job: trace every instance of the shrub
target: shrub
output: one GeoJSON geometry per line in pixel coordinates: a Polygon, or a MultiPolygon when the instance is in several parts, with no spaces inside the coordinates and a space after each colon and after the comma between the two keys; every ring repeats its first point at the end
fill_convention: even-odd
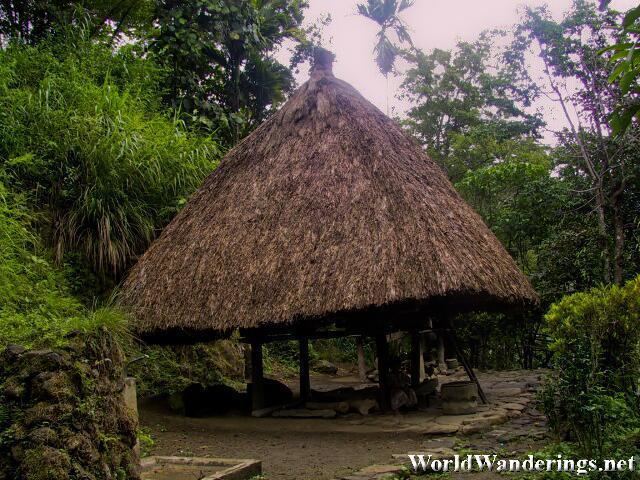
{"type": "Polygon", "coordinates": [[[0,131],[3,141],[0,145],[0,167],[8,172],[13,187],[28,193],[28,199],[35,210],[42,213],[40,226],[43,237],[53,248],[54,258],[59,261],[70,253],[79,252],[95,271],[115,276],[122,272],[136,256],[144,251],[160,228],[167,223],[215,165],[220,153],[213,139],[191,135],[180,122],[158,112],[156,99],[161,96],[154,88],[159,69],[131,46],[115,51],[105,44],[89,42],[80,36],[64,44],[35,46],[11,45],[0,53],[0,131]]]}
{"type": "Polygon", "coordinates": [[[576,442],[581,452],[585,455],[600,458],[623,446],[632,449],[632,453],[637,453],[638,445],[623,439],[636,438],[640,422],[640,414],[638,396],[638,382],[640,378],[640,276],[622,287],[615,286],[603,287],[565,297],[552,306],[546,317],[548,332],[552,339],[554,373],[541,395],[544,409],[554,430],[565,437],[576,442]]]}
{"type": "Polygon", "coordinates": [[[70,294],[64,272],[52,264],[47,253],[29,227],[34,217],[26,207],[19,196],[12,194],[6,187],[0,175],[0,349],[9,343],[20,343],[27,347],[50,346],[60,345],[65,342],[64,336],[73,330],[91,331],[105,325],[112,331],[122,330],[126,321],[123,315],[115,310],[105,308],[94,311],[88,311],[70,294]]]}
{"type": "Polygon", "coordinates": [[[147,397],[167,395],[183,391],[187,387],[194,383],[199,383],[204,386],[208,386],[222,382],[239,388],[244,382],[242,349],[235,338],[228,340],[220,340],[208,343],[199,343],[192,345],[165,346],[153,345],[142,345],[136,342],[128,342],[125,346],[127,357],[131,359],[144,355],[144,358],[129,365],[127,369],[128,374],[136,377],[138,394],[142,398],[147,397]]]}

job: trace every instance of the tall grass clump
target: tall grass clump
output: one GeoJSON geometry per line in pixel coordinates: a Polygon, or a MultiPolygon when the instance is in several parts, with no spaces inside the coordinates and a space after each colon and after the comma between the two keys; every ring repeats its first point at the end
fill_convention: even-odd
{"type": "Polygon", "coordinates": [[[89,332],[104,326],[116,332],[126,328],[124,316],[115,310],[104,308],[91,311],[83,307],[77,299],[71,295],[64,271],[52,264],[46,249],[41,247],[38,237],[29,229],[34,219],[21,198],[8,190],[0,170],[0,349],[10,343],[18,343],[28,347],[57,346],[65,343],[65,336],[72,331],[89,332]]]}
{"type": "Polygon", "coordinates": [[[213,139],[191,135],[179,121],[160,111],[157,100],[161,96],[155,89],[160,73],[157,67],[130,45],[116,50],[99,42],[89,42],[80,35],[63,45],[42,43],[37,46],[12,44],[0,52],[0,135],[4,140],[0,145],[0,167],[6,170],[11,187],[26,193],[26,200],[39,215],[39,231],[58,263],[77,253],[98,274],[116,279],[146,247],[214,167],[219,156],[218,146],[213,139]]]}

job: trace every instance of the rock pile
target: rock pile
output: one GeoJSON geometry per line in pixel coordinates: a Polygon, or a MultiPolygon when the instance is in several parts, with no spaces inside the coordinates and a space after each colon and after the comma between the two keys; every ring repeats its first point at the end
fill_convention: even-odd
{"type": "Polygon", "coordinates": [[[16,345],[7,347],[0,357],[0,480],[61,480],[80,479],[87,480],[138,479],[138,458],[135,450],[137,425],[136,417],[125,405],[123,396],[124,384],[124,358],[121,350],[108,332],[102,331],[89,337],[76,336],[70,340],[70,346],[60,350],[28,350],[16,345]]]}

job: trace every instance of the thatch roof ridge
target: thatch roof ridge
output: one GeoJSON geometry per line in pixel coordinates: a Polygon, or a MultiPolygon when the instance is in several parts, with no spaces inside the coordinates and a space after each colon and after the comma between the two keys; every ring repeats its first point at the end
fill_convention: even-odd
{"type": "Polygon", "coordinates": [[[516,305],[536,300],[535,292],[502,245],[454,189],[443,172],[401,128],[346,83],[333,77],[329,70],[320,68],[301,86],[283,108],[232,149],[132,270],[122,289],[123,303],[131,306],[137,318],[137,329],[142,333],[218,331],[282,324],[412,302],[426,307],[431,300],[453,299],[452,310],[461,301],[516,305]]]}

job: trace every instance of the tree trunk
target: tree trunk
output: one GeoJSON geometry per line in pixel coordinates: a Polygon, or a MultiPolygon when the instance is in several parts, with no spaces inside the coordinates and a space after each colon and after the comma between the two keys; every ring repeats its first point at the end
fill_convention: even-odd
{"type": "Polygon", "coordinates": [[[622,285],[624,278],[624,250],[625,240],[623,215],[621,209],[622,198],[624,187],[624,179],[622,183],[612,199],[613,218],[615,238],[614,245],[614,283],[617,285],[622,285]]]}
{"type": "MultiPolygon", "coordinates": [[[[578,118],[578,127],[574,122],[569,112],[566,100],[552,76],[547,60],[543,57],[545,68],[545,72],[549,80],[552,89],[556,95],[562,109],[575,141],[579,148],[586,172],[591,179],[593,188],[595,192],[595,209],[597,214],[599,238],[599,243],[603,257],[603,276],[605,283],[611,283],[611,264],[609,244],[609,237],[607,229],[605,206],[606,206],[602,173],[598,171],[594,162],[585,144],[581,135],[581,129],[578,118]]],[[[541,49],[545,48],[540,44],[541,49]]]]}

